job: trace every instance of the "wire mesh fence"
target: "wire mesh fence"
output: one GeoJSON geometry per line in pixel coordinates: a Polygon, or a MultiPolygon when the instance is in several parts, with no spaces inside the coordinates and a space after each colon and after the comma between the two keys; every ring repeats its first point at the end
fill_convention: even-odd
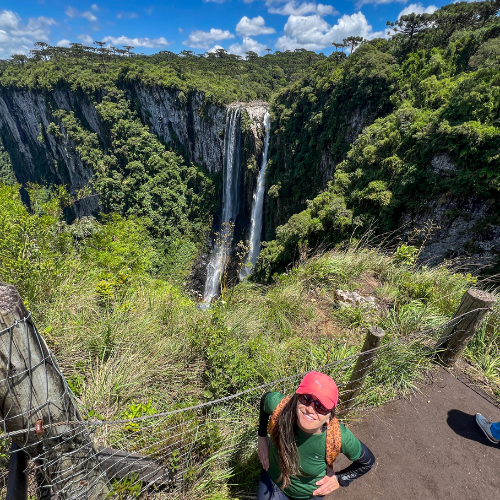
{"type": "MultiPolygon", "coordinates": [[[[29,497],[66,499],[135,498],[173,499],[206,496],[229,484],[240,497],[250,493],[255,487],[259,467],[256,451],[256,434],[260,399],[265,392],[277,391],[287,395],[294,392],[304,374],[300,373],[198,405],[131,419],[104,421],[91,418],[72,393],[53,356],[28,315],[0,332],[0,356],[6,353],[4,377],[0,382],[1,412],[3,433],[0,437],[0,500],[7,497],[9,451],[13,442],[19,449],[10,453],[24,453],[29,459],[26,471],[29,478],[29,497]]],[[[315,368],[336,380],[339,387],[339,418],[347,417],[342,408],[358,411],[390,399],[408,387],[436,354],[436,343],[442,345],[455,334],[463,319],[484,309],[480,308],[466,312],[435,328],[392,340],[385,339],[380,346],[363,353],[364,361],[372,365],[369,371],[358,369],[359,353],[315,368]],[[353,399],[349,386],[362,381],[362,388],[353,399]]]]}

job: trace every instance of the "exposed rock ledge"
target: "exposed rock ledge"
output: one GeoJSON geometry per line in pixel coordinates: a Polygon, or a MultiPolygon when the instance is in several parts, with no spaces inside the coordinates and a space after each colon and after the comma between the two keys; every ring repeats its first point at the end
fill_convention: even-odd
{"type": "Polygon", "coordinates": [[[494,263],[500,252],[500,227],[493,200],[486,200],[476,197],[461,199],[450,194],[446,194],[429,204],[426,212],[413,218],[408,214],[403,214],[400,224],[408,227],[405,231],[407,237],[416,234],[416,242],[426,241],[418,260],[427,264],[438,264],[446,260],[459,258],[476,267],[483,267],[494,263]]]}
{"type": "Polygon", "coordinates": [[[265,113],[269,111],[269,105],[266,101],[256,100],[247,103],[243,102],[234,102],[229,105],[229,108],[240,108],[245,109],[251,121],[250,127],[256,143],[262,142],[264,134],[264,127],[263,122],[265,113]]]}

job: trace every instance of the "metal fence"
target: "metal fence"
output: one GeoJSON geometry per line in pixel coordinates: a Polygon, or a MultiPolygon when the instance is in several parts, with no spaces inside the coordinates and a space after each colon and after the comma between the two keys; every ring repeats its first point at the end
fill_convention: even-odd
{"type": "MultiPolygon", "coordinates": [[[[74,396],[61,371],[54,356],[37,330],[14,287],[2,286],[0,290],[0,399],[0,418],[0,499],[52,498],[57,499],[152,498],[156,499],[200,496],[216,490],[229,481],[242,497],[250,492],[249,479],[258,466],[256,455],[256,431],[260,398],[267,390],[288,394],[294,392],[304,373],[277,380],[219,399],[189,407],[131,419],[104,421],[90,417],[74,396]]],[[[448,366],[452,365],[465,347],[483,318],[495,303],[494,295],[472,289],[466,293],[456,314],[451,320],[435,328],[391,341],[384,340],[384,333],[380,328],[370,327],[362,352],[315,368],[333,377],[338,382],[340,402],[337,417],[347,418],[351,412],[371,406],[380,399],[381,382],[396,387],[404,371],[414,370],[419,359],[436,359],[448,366]]]]}

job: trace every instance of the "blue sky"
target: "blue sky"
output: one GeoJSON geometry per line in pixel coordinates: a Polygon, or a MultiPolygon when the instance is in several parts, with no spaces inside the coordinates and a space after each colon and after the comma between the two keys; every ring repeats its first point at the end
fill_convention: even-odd
{"type": "Polygon", "coordinates": [[[250,50],[264,55],[266,47],[275,50],[293,50],[301,47],[328,54],[332,51],[332,41],[339,42],[347,36],[356,35],[371,38],[384,35],[386,21],[396,19],[401,13],[416,12],[431,12],[450,1],[419,2],[412,0],[356,0],[343,2],[287,0],[192,0],[161,2],[134,0],[83,2],[56,0],[8,0],[0,0],[0,58],[4,59],[15,53],[28,53],[35,41],[44,41],[52,45],[66,46],[71,42],[81,42],[90,46],[95,39],[117,47],[131,45],[135,47],[134,52],[150,54],[162,50],[169,50],[177,53],[185,49],[201,53],[220,47],[241,55],[250,50]]]}

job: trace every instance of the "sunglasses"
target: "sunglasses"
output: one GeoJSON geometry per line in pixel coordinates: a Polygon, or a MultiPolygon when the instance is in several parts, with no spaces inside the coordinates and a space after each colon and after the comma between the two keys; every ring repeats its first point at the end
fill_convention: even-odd
{"type": "Polygon", "coordinates": [[[314,408],[317,413],[322,415],[326,415],[331,412],[331,409],[327,409],[327,408],[323,406],[319,400],[314,399],[314,397],[308,394],[299,394],[298,398],[300,403],[306,406],[309,406],[314,403],[314,408]]]}

